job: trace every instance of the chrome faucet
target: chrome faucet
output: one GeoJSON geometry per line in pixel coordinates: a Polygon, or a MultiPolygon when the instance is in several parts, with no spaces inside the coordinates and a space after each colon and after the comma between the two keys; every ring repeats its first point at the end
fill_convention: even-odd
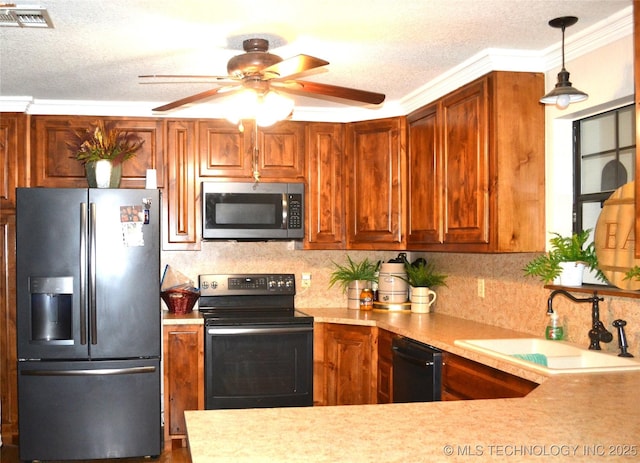
{"type": "Polygon", "coordinates": [[[600,342],[610,343],[613,338],[613,334],[606,329],[604,325],[600,320],[599,309],[599,302],[605,299],[598,297],[597,292],[594,291],[593,296],[585,298],[577,298],[565,290],[554,290],[550,295],[548,299],[548,304],[547,313],[550,314],[555,313],[553,312],[552,303],[553,299],[557,294],[561,294],[575,302],[580,303],[592,303],[592,326],[588,333],[590,341],[589,350],[601,350],[600,342]]]}

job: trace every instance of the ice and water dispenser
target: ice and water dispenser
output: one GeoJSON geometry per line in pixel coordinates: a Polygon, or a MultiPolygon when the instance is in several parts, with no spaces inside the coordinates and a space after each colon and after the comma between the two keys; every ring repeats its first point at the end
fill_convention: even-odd
{"type": "Polygon", "coordinates": [[[29,281],[31,300],[31,342],[50,342],[58,344],[73,343],[72,325],[73,277],[30,277],[29,281]]]}

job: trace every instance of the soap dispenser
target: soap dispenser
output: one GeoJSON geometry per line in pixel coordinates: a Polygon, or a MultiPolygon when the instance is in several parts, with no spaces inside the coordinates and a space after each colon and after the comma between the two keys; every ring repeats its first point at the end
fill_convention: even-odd
{"type": "Polygon", "coordinates": [[[558,314],[554,312],[549,315],[550,319],[549,323],[546,328],[545,335],[546,339],[551,340],[563,340],[563,328],[560,322],[558,314]]]}

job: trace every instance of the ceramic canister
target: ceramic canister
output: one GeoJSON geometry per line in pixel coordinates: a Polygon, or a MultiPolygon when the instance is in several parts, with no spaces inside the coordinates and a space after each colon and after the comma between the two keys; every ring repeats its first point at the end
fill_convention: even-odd
{"type": "Polygon", "coordinates": [[[406,273],[404,263],[383,263],[380,267],[378,286],[378,299],[380,302],[397,303],[406,302],[408,299],[408,283],[402,278],[406,278],[406,273]]]}

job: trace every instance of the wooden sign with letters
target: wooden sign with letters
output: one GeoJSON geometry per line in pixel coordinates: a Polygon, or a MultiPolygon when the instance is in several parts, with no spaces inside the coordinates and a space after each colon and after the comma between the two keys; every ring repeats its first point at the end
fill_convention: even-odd
{"type": "Polygon", "coordinates": [[[635,258],[635,189],[634,182],[630,182],[615,190],[605,203],[598,219],[595,231],[595,246],[600,268],[611,284],[621,289],[632,290],[640,290],[640,281],[633,279],[625,279],[625,275],[631,268],[640,264],[640,259],[635,258]]]}

